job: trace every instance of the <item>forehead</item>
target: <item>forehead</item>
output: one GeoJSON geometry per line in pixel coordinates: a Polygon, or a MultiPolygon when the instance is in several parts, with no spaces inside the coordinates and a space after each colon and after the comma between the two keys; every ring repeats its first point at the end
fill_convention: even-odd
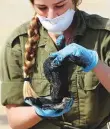
{"type": "Polygon", "coordinates": [[[62,2],[67,0],[34,0],[34,4],[54,4],[62,1],[62,2]]]}

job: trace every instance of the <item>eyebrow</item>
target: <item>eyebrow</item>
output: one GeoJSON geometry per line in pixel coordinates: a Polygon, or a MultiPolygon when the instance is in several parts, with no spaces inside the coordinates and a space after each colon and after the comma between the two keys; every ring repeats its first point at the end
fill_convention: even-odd
{"type": "MultiPolygon", "coordinates": [[[[57,3],[52,4],[54,5],[59,4],[66,1],[67,0],[62,0],[57,3]]],[[[39,4],[35,4],[35,5],[40,6],[47,6],[45,5],[39,4]]]]}
{"type": "Polygon", "coordinates": [[[56,3],[52,5],[59,4],[66,1],[67,0],[62,0],[57,3],[56,3]]]}

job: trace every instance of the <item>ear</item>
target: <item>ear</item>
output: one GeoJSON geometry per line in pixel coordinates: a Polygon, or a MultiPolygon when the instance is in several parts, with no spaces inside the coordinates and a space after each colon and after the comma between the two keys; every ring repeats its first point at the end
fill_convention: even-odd
{"type": "Polygon", "coordinates": [[[75,0],[71,0],[71,9],[77,10],[76,9],[76,1],[75,0]]]}
{"type": "Polygon", "coordinates": [[[36,13],[37,15],[36,10],[34,3],[30,2],[31,5],[35,13],[35,15],[36,13]]]}

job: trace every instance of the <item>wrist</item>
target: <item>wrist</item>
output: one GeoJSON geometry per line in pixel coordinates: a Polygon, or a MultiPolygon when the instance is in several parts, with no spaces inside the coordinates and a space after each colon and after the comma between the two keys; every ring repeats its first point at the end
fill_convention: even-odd
{"type": "Polygon", "coordinates": [[[94,67],[93,71],[95,72],[100,70],[100,65],[102,64],[101,60],[98,60],[98,62],[96,66],[97,67],[94,67]]]}
{"type": "Polygon", "coordinates": [[[96,51],[91,51],[90,49],[90,52],[91,58],[90,57],[87,57],[91,59],[88,60],[90,60],[90,61],[89,65],[84,68],[83,67],[84,72],[89,72],[89,71],[94,69],[97,65],[99,61],[99,59],[98,55],[96,51]]]}
{"type": "Polygon", "coordinates": [[[43,121],[43,117],[39,115],[36,111],[35,107],[33,105],[32,107],[34,111],[35,115],[35,117],[38,119],[39,123],[42,119],[43,121]]]}

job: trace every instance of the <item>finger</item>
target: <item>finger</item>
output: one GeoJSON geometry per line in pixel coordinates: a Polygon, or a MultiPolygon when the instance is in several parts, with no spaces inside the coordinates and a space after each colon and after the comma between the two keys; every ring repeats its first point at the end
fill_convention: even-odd
{"type": "Polygon", "coordinates": [[[74,101],[73,101],[72,97],[69,101],[68,103],[67,101],[66,108],[67,109],[69,109],[70,110],[72,106],[74,101]]]}
{"type": "Polygon", "coordinates": [[[31,100],[27,98],[25,98],[25,103],[26,103],[32,106],[33,105],[31,100]]]}
{"type": "Polygon", "coordinates": [[[45,116],[44,111],[43,113],[42,109],[36,106],[34,106],[34,107],[36,114],[40,115],[41,116],[45,116]]]}
{"type": "Polygon", "coordinates": [[[62,61],[63,61],[63,57],[60,55],[56,57],[52,62],[52,64],[51,62],[52,67],[56,67],[60,66],[62,61]]]}
{"type": "Polygon", "coordinates": [[[35,109],[37,114],[44,117],[51,117],[57,112],[54,110],[46,109],[46,110],[42,108],[40,108],[36,106],[35,109]]]}
{"type": "Polygon", "coordinates": [[[64,35],[60,35],[56,40],[57,47],[58,46],[60,46],[61,45],[63,40],[64,40],[64,35]]]}

